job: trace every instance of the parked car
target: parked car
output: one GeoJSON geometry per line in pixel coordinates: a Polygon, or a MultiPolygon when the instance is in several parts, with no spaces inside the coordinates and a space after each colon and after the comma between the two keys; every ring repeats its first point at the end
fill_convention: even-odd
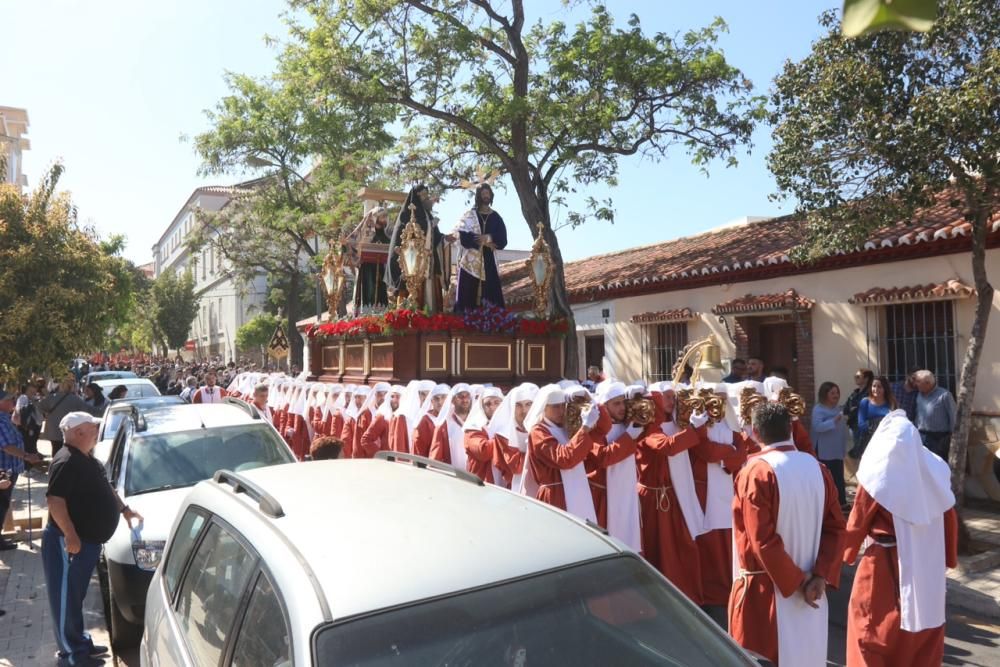
{"type": "Polygon", "coordinates": [[[552,507],[480,481],[465,471],[412,455],[383,452],[373,460],[326,461],[240,472],[221,472],[194,487],[185,498],[168,541],[165,557],[149,588],[140,663],[164,667],[218,664],[249,665],[340,665],[392,667],[398,665],[752,665],[759,664],[642,558],[595,526],[552,507]]]}
{"type": "Polygon", "coordinates": [[[162,395],[154,383],[145,378],[126,378],[124,379],[109,379],[97,380],[96,384],[101,387],[103,393],[107,397],[114,388],[120,385],[124,385],[128,390],[126,398],[142,398],[162,395]]]}
{"type": "Polygon", "coordinates": [[[103,380],[122,379],[134,379],[138,377],[136,373],[129,371],[93,371],[84,376],[81,384],[84,386],[92,382],[98,382],[103,380]]]}
{"type": "Polygon", "coordinates": [[[98,442],[93,452],[94,457],[103,463],[107,462],[113,441],[119,426],[126,417],[137,412],[142,412],[155,407],[186,403],[178,396],[153,396],[144,398],[140,397],[120,399],[111,401],[105,411],[98,435],[98,442]]]}
{"type": "Polygon", "coordinates": [[[235,400],[222,404],[168,405],[135,412],[119,426],[113,442],[107,464],[110,480],[121,498],[144,517],[140,525],[132,529],[122,518],[115,533],[104,546],[99,575],[108,599],[107,607],[112,644],[117,648],[135,646],[141,637],[147,588],[159,561],[167,535],[189,487],[211,478],[216,471],[223,469],[243,471],[255,468],[295,462],[293,453],[271,424],[253,406],[235,400]]]}

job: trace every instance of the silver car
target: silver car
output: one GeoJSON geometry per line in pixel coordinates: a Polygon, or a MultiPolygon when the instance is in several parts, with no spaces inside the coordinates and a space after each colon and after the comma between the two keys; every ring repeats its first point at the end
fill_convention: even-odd
{"type": "Polygon", "coordinates": [[[467,665],[471,666],[546,665],[753,665],[758,664],[646,562],[597,528],[552,507],[482,482],[468,473],[416,456],[383,452],[374,460],[327,461],[217,474],[213,480],[196,485],[184,502],[147,595],[145,631],[140,651],[141,664],[160,667],[210,665],[467,665]]]}

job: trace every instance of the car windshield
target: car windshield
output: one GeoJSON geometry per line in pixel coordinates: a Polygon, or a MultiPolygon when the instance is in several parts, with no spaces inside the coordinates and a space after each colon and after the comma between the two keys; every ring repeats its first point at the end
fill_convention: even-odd
{"type": "Polygon", "coordinates": [[[217,470],[224,469],[238,472],[255,468],[292,462],[294,458],[287,446],[272,428],[262,423],[257,423],[188,431],[157,434],[136,433],[129,447],[125,483],[125,494],[131,495],[165,489],[191,486],[212,477],[217,470]]]}
{"type": "Polygon", "coordinates": [[[104,429],[102,435],[102,440],[110,440],[114,438],[117,433],[118,427],[129,412],[129,411],[120,410],[116,411],[109,411],[106,415],[104,429]]]}
{"type": "Polygon", "coordinates": [[[316,635],[316,665],[387,667],[407,665],[475,665],[484,667],[514,665],[554,665],[595,666],[618,665],[750,666],[755,664],[735,646],[713,622],[633,555],[625,555],[597,561],[366,616],[320,628],[316,635]]]}

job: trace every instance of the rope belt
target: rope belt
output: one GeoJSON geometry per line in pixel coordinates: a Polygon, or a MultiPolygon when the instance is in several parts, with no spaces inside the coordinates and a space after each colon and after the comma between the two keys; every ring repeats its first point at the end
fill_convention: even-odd
{"type": "Polygon", "coordinates": [[[668,493],[673,487],[669,485],[657,487],[648,486],[638,482],[638,486],[642,489],[656,493],[656,507],[658,511],[665,512],[669,512],[671,508],[671,501],[668,493]]]}
{"type": "Polygon", "coordinates": [[[878,540],[873,538],[870,544],[881,546],[886,548],[895,547],[897,546],[897,542],[895,540],[887,539],[883,541],[878,540]]]}
{"type": "Polygon", "coordinates": [[[743,584],[743,588],[735,606],[740,607],[745,597],[749,584],[749,577],[757,575],[766,574],[766,570],[750,571],[740,568],[738,578],[743,584]]]}
{"type": "Polygon", "coordinates": [[[555,482],[546,484],[542,484],[538,485],[539,490],[563,485],[561,481],[558,482],[555,482]]]}
{"type": "Polygon", "coordinates": [[[608,488],[604,485],[602,485],[591,480],[588,480],[588,482],[591,486],[600,489],[605,490],[608,488]]]}

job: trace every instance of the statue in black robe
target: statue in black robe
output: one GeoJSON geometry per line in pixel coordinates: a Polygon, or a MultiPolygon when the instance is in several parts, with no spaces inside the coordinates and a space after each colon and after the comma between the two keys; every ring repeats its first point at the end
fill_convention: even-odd
{"type": "Polygon", "coordinates": [[[437,228],[437,219],[432,216],[433,203],[426,185],[420,184],[410,190],[400,212],[391,236],[387,265],[386,280],[389,296],[408,297],[420,307],[427,305],[434,312],[440,312],[443,307],[443,269],[444,263],[442,241],[445,237],[437,228]],[[416,223],[426,235],[430,232],[431,268],[425,280],[425,288],[421,294],[412,295],[408,293],[397,250],[404,230],[411,218],[410,207],[411,203],[415,208],[414,215],[416,223]]]}

